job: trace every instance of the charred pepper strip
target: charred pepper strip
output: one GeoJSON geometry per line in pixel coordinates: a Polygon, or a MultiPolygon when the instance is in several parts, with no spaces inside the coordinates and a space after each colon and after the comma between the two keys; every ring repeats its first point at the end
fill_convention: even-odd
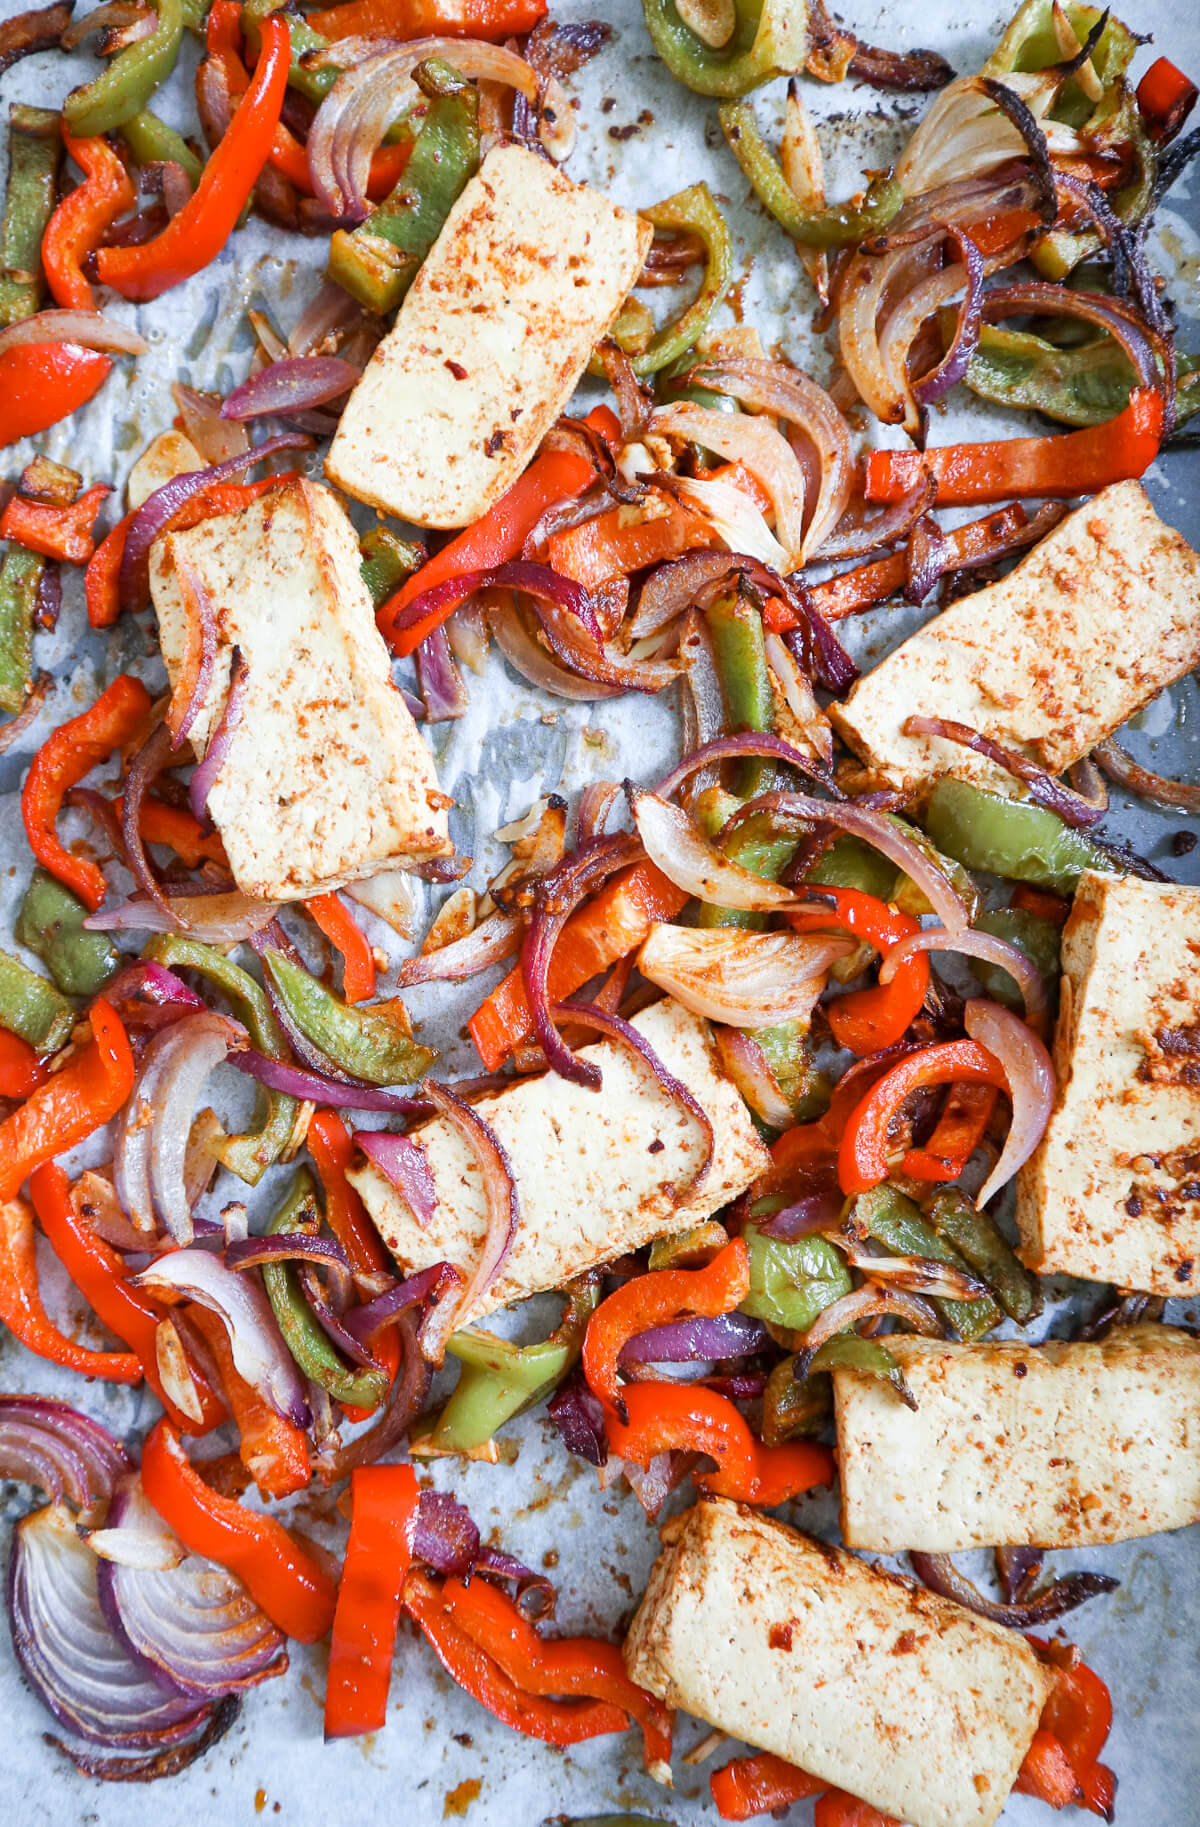
{"type": "Polygon", "coordinates": [[[46,1055],[56,1051],[67,1041],[75,1022],[75,1013],[70,1003],[47,981],[8,953],[0,952],[0,1026],[46,1055]]]}
{"type": "MultiPolygon", "coordinates": [[[[192,970],[202,976],[231,1000],[250,1033],[253,1047],[274,1060],[285,1061],[289,1058],[286,1042],[263,989],[250,974],[212,947],[178,934],[158,935],[148,943],[143,955],[173,970],[192,970]]],[[[258,1128],[241,1135],[223,1137],[212,1146],[221,1163],[248,1184],[255,1185],[284,1150],[293,1133],[299,1109],[298,1101],[287,1094],[265,1091],[265,1115],[258,1128]]]]}
{"type": "Polygon", "coordinates": [[[14,934],[19,942],[43,960],[59,990],[70,996],[92,996],[108,982],[120,965],[120,955],[107,934],[85,930],[82,923],[88,912],[86,904],[45,870],[36,869],[23,899],[14,934]]]}
{"type": "Polygon", "coordinates": [[[807,1364],[806,1376],[841,1368],[889,1382],[906,1406],[914,1410],[917,1405],[897,1360],[880,1341],[861,1337],[850,1331],[833,1336],[820,1346],[807,1364]]]}
{"type": "MultiPolygon", "coordinates": [[[[877,1186],[856,1199],[851,1217],[852,1224],[861,1228],[893,1254],[927,1258],[965,1272],[969,1263],[925,1218],[916,1204],[890,1186],[877,1186]]],[[[998,1324],[1001,1316],[996,1302],[986,1297],[971,1301],[958,1301],[936,1297],[934,1303],[964,1340],[972,1343],[998,1324]]]]}
{"type": "Polygon", "coordinates": [[[788,185],[779,164],[760,133],[748,103],[726,101],[718,110],[721,126],[731,150],[758,197],[792,240],[806,246],[825,248],[851,246],[884,231],[901,207],[904,199],[902,186],[890,171],[872,180],[861,205],[830,205],[818,208],[805,207],[788,185]]]}
{"type": "Polygon", "coordinates": [[[31,689],[33,676],[32,647],[35,613],[39,587],[45,564],[43,557],[19,546],[13,546],[6,554],[0,569],[0,708],[12,713],[19,711],[31,689]]]}
{"type": "Polygon", "coordinates": [[[1005,1313],[1022,1326],[1042,1312],[1043,1300],[1038,1278],[1025,1269],[990,1215],[976,1210],[972,1202],[957,1190],[949,1189],[936,1195],[929,1207],[928,1217],[938,1234],[948,1242],[971,1268],[987,1282],[1005,1313]]]}
{"type": "MultiPolygon", "coordinates": [[[[1106,423],[1126,408],[1136,380],[1135,372],[1121,348],[1107,335],[1080,345],[1061,347],[1031,332],[984,324],[965,377],[966,386],[981,397],[1003,405],[1033,410],[1069,426],[1084,427],[1106,423]]],[[[1200,391],[1192,384],[1177,387],[1175,420],[1177,427],[1200,410],[1200,391]]],[[[1200,369],[1200,356],[1182,354],[1176,358],[1181,383],[1200,369]]]]}
{"type": "Polygon", "coordinates": [[[0,227],[0,327],[36,314],[44,293],[41,253],[42,238],[55,206],[57,181],[62,152],[59,116],[55,112],[18,103],[10,104],[8,183],[3,221],[0,227]]]}
{"type": "Polygon", "coordinates": [[[709,96],[738,97],[777,76],[802,71],[809,48],[807,8],[797,7],[792,0],[734,0],[735,26],[727,45],[715,50],[682,22],[673,0],[642,0],[646,26],[656,50],[672,76],[695,92],[709,96]]]}
{"type": "Polygon", "coordinates": [[[63,111],[67,128],[75,137],[90,137],[113,131],[141,110],[173,70],[178,57],[184,29],[183,0],[153,0],[159,18],[153,33],[126,46],[94,80],[68,95],[63,111]]]}
{"type": "Polygon", "coordinates": [[[559,1386],[580,1355],[587,1324],[600,1299],[596,1280],[582,1279],[565,1288],[566,1305],[561,1322],[547,1340],[523,1347],[481,1329],[469,1328],[450,1336],[446,1350],[462,1364],[461,1376],[425,1444],[437,1450],[468,1452],[485,1444],[507,1422],[526,1409],[535,1406],[559,1386]]]}
{"type": "Polygon", "coordinates": [[[412,1040],[402,1005],[383,1003],[361,1008],[348,1006],[307,972],[275,949],[264,948],[263,967],[286,1012],[303,1034],[345,1071],[367,1082],[382,1085],[414,1082],[425,1073],[437,1055],[412,1040]]]}
{"type": "Polygon", "coordinates": [[[330,241],[329,276],[369,309],[382,314],[399,305],[452,208],[479,164],[478,92],[448,64],[434,58],[417,69],[416,79],[432,100],[402,178],[385,201],[353,230],[336,229],[330,241]]]}

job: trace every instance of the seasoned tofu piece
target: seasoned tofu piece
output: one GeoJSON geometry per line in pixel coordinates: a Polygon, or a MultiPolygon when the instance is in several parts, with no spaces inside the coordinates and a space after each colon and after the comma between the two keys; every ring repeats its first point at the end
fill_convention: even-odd
{"type": "Polygon", "coordinates": [[[454,529],[475,521],[511,486],[570,397],[597,343],[603,338],[640,271],[653,232],[650,225],[587,186],[573,183],[534,152],[509,144],[492,149],[452,210],[405,299],[390,334],[381,342],[347,404],[325,463],[330,480],[356,498],[419,526],[454,529]]]}
{"type": "Polygon", "coordinates": [[[237,885],[247,894],[275,900],[299,899],[375,873],[400,859],[445,855],[450,849],[444,796],[439,793],[432,761],[398,689],[360,572],[357,541],[342,509],[327,488],[289,479],[237,511],[166,536],[152,547],[151,584],[163,655],[173,687],[185,662],[189,616],[178,567],[210,597],[218,636],[212,677],[190,733],[198,754],[208,748],[228,695],[232,648],[239,647],[248,668],[243,713],[208,799],[209,812],[223,840],[237,885]]]}
{"type": "MultiPolygon", "coordinates": [[[[713,1125],[714,1151],[707,1177],[693,1193],[686,1188],[703,1155],[702,1133],[696,1120],[663,1092],[650,1069],[631,1051],[604,1040],[581,1051],[603,1071],[603,1087],[598,1094],[551,1074],[480,1099],[475,1107],[492,1128],[511,1160],[520,1200],[520,1226],[508,1259],[483,1303],[456,1318],[459,1326],[530,1294],[558,1287],[586,1270],[702,1221],[746,1188],[770,1161],[739,1094],[719,1068],[708,1024],[668,999],[641,1012],[633,1021],[668,1070],[692,1091],[713,1125]]],[[[483,1246],[486,1208],[481,1176],[470,1149],[451,1125],[437,1118],[413,1133],[428,1163],[439,1201],[432,1219],[423,1227],[399,1191],[371,1163],[349,1173],[383,1238],[405,1274],[448,1259],[467,1277],[483,1246]]]]}
{"type": "Polygon", "coordinates": [[[856,684],[843,704],[830,706],[829,715],[844,739],[864,762],[900,789],[927,789],[946,771],[990,790],[1012,793],[1013,781],[1005,771],[956,742],[902,734],[905,721],[912,715],[932,715],[961,722],[1024,753],[1056,776],[1106,738],[1158,692],[1200,663],[1200,558],[1180,535],[1160,521],[1138,481],[1113,484],[1069,515],[1002,580],[960,600],[926,624],[856,684]]]}
{"type": "Polygon", "coordinates": [[[1062,942],[1063,982],[1054,1051],[1058,1090],[1044,1141],[1016,1181],[1021,1258],[1036,1271],[1064,1273],[1166,1296],[1186,1296],[1200,1281],[1200,889],[1088,872],[1079,881],[1062,942]]]}
{"type": "Polygon", "coordinates": [[[883,1570],[728,1500],[708,1500],[665,1525],[664,1549],[623,1646],[629,1676],[664,1700],[915,1827],[989,1827],[1001,1813],[1056,1678],[1022,1636],[883,1570]]]}
{"type": "Polygon", "coordinates": [[[882,1381],[845,1370],[833,1371],[844,1540],[852,1547],[890,1553],[913,1549],[938,1553],[989,1545],[1090,1546],[1187,1526],[1200,1518],[1200,1341],[1177,1329],[1145,1325],[1115,1331],[1098,1342],[1051,1341],[1038,1347],[1017,1341],[965,1345],[902,1335],[888,1340],[919,1406],[911,1412],[882,1381]]]}

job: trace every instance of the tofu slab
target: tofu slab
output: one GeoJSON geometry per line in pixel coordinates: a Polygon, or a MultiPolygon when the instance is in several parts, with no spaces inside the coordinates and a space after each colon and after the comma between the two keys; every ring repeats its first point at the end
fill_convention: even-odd
{"type": "Polygon", "coordinates": [[[924,626],[856,684],[843,704],[831,706],[828,715],[860,759],[900,789],[926,789],[946,771],[990,790],[1012,793],[1013,780],[993,763],[943,738],[904,736],[904,721],[919,713],[958,721],[1020,750],[1056,775],[1090,751],[1158,692],[1200,663],[1200,558],[1179,534],[1159,520],[1139,482],[1113,484],[1070,514],[1003,579],[955,603],[924,626]]]}
{"type": "MultiPolygon", "coordinates": [[[[606,1041],[582,1049],[602,1070],[604,1084],[597,1094],[551,1074],[479,1100],[476,1108],[494,1130],[512,1163],[521,1205],[520,1229],[504,1268],[482,1304],[456,1317],[459,1326],[533,1293],[559,1287],[570,1278],[653,1240],[699,1223],[748,1186],[769,1162],[738,1091],[719,1069],[708,1024],[668,999],[641,1012],[633,1021],[665,1066],[691,1090],[714,1125],[714,1154],[706,1180],[690,1195],[686,1186],[703,1153],[699,1124],[663,1092],[647,1066],[627,1050],[606,1041]]],[[[455,1129],[439,1118],[413,1133],[428,1162],[440,1203],[424,1229],[398,1190],[370,1163],[349,1173],[385,1242],[406,1274],[447,1259],[467,1275],[483,1247],[486,1209],[479,1167],[455,1129]]]]}
{"type": "Polygon", "coordinates": [[[1113,1542],[1186,1526],[1200,1518],[1200,1341],[1177,1329],[1146,1325],[1116,1331],[1096,1342],[1052,1341],[1038,1348],[1015,1342],[963,1345],[901,1335],[888,1340],[919,1405],[913,1413],[876,1379],[836,1369],[833,1375],[844,1538],[849,1546],[888,1553],[914,1549],[937,1553],[993,1545],[1079,1547],[1113,1542]]]}
{"type": "Polygon", "coordinates": [[[669,1545],[656,1564],[623,1648],[629,1675],[653,1693],[753,1746],[767,1750],[915,1827],[990,1827],[1004,1806],[1055,1680],[1021,1635],[743,1506],[710,1499],[670,1522],[662,1532],[669,1545]]]}
{"type": "Polygon", "coordinates": [[[152,547],[151,584],[163,656],[173,685],[185,661],[188,615],[176,567],[186,560],[212,599],[218,639],[213,675],[190,734],[198,753],[207,748],[227,698],[232,648],[239,646],[249,668],[243,716],[207,801],[239,887],[247,894],[280,901],[301,898],[375,873],[397,860],[448,853],[446,801],[439,792],[432,761],[397,688],[360,571],[358,547],[350,522],[329,490],[302,480],[290,480],[230,514],[169,535],[152,547]]]}
{"type": "Polygon", "coordinates": [[[1166,1296],[1186,1296],[1200,1281],[1200,889],[1084,872],[1062,938],[1063,981],[1054,1053],[1058,1085],[1055,1106],[1042,1145],[1017,1177],[1017,1215],[1022,1260],[1041,1272],[1061,1272],[1166,1296]]]}
{"type": "Polygon", "coordinates": [[[573,183],[536,154],[512,144],[492,149],[458,200],[403,303],[393,328],[379,346],[347,404],[325,463],[330,480],[353,496],[421,527],[455,528],[476,520],[511,486],[570,397],[590,358],[638,276],[653,233],[650,225],[587,186],[573,183]]]}

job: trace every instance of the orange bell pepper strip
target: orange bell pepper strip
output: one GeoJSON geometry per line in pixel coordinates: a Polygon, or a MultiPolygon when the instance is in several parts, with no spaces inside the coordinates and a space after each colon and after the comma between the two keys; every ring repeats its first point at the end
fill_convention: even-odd
{"type": "Polygon", "coordinates": [[[136,192],[123,163],[103,137],[75,139],[64,130],[66,151],[85,175],[85,181],[59,203],[48,223],[42,241],[42,261],[50,291],[59,307],[91,311],[97,309],[94,293],[82,269],[85,258],[98,247],[105,230],[136,203],[136,192]]]}
{"type": "Polygon", "coordinates": [[[562,1696],[608,1702],[637,1721],[643,1733],[647,1769],[669,1767],[672,1745],[672,1713],[662,1702],[629,1680],[618,1645],[590,1636],[545,1641],[523,1615],[514,1599],[482,1577],[466,1585],[456,1579],[445,1581],[442,1600],[450,1617],[523,1692],[545,1697],[562,1696]]]}
{"type": "Polygon", "coordinates": [[[143,1488],[150,1503],[193,1552],[206,1555],[238,1576],[263,1611],[288,1636],[302,1642],[316,1642],[328,1632],[334,1615],[336,1587],[322,1565],[274,1518],[251,1510],[211,1489],[184,1455],[177,1432],[165,1418],[158,1422],[144,1444],[141,1471],[143,1488]]]}
{"type": "Polygon", "coordinates": [[[1079,1801],[1081,1792],[1076,1772],[1063,1746],[1054,1735],[1040,1728],[1035,1734],[1014,1785],[1015,1792],[1034,1795],[1057,1811],[1079,1801]]]}
{"type": "Polygon", "coordinates": [[[17,345],[0,352],[0,396],[4,401],[4,411],[0,426],[0,448],[44,431],[76,411],[96,394],[114,365],[108,356],[70,344],[40,344],[17,345]]]}
{"type": "Polygon", "coordinates": [[[145,686],[131,675],[120,674],[88,710],[56,729],[33,757],[22,791],[22,814],[29,844],[37,860],[95,912],[103,902],[108,886],[96,863],[68,852],[59,841],[55,824],[67,791],[77,784],[101,761],[136,738],[148,721],[153,705],[145,686]]]}
{"type": "Polygon", "coordinates": [[[616,506],[551,537],[547,543],[547,562],[551,569],[582,584],[586,589],[595,589],[614,578],[627,576],[644,568],[673,560],[691,550],[713,547],[718,543],[715,531],[699,512],[681,502],[670,502],[665,512],[647,518],[639,506],[616,506]]]}
{"type": "Polygon", "coordinates": [[[696,1475],[695,1482],[703,1491],[770,1508],[818,1485],[832,1484],[835,1464],[829,1448],[802,1440],[768,1448],[759,1442],[734,1404],[720,1393],[701,1385],[647,1381],[629,1384],[623,1391],[627,1422],[608,1411],[605,1420],[609,1448],[617,1456],[647,1466],[658,1453],[675,1449],[708,1454],[717,1461],[717,1471],[696,1475]]]}
{"type": "Polygon", "coordinates": [[[385,1723],[395,1641],[406,1580],[409,1570],[420,1494],[414,1470],[408,1465],[373,1465],[355,1469],[351,1477],[352,1521],[338,1591],[332,1631],[324,1713],[324,1735],[327,1740],[382,1730],[385,1723]]]}
{"type": "MultiPolygon", "coordinates": [[[[450,579],[488,570],[519,556],[525,540],[550,505],[582,494],[595,477],[595,466],[585,455],[569,449],[548,451],[538,455],[502,498],[475,523],[456,536],[406,580],[377,613],[377,626],[398,657],[409,655],[427,635],[453,612],[453,601],[431,613],[412,626],[398,627],[398,619],[412,601],[450,579]]],[[[588,414],[585,421],[612,446],[620,440],[620,424],[610,409],[601,405],[588,414]]]]}
{"type": "Polygon", "coordinates": [[[937,505],[958,505],[995,501],[1005,497],[1065,498],[1097,492],[1111,483],[1141,476],[1158,455],[1163,427],[1163,399],[1157,388],[1135,388],[1125,409],[1104,424],[1058,435],[949,446],[919,452],[885,450],[872,452],[867,460],[865,498],[872,502],[898,501],[916,484],[923,468],[929,468],[937,483],[937,505]]]}
{"type": "Polygon", "coordinates": [[[750,1284],[748,1248],[742,1238],[734,1238],[705,1267],[694,1270],[669,1270],[635,1276],[618,1288],[598,1306],[588,1322],[582,1356],[585,1377],[594,1394],[610,1409],[623,1414],[622,1396],[628,1391],[618,1380],[619,1357],[623,1346],[636,1335],[685,1315],[713,1317],[730,1313],[748,1295],[750,1284]]]}
{"type": "Polygon", "coordinates": [[[312,1478],[307,1441],[303,1431],[277,1413],[236,1370],[226,1326],[218,1314],[195,1304],[189,1309],[189,1318],[202,1335],[215,1362],[234,1423],[239,1431],[239,1457],[263,1497],[281,1499],[307,1487],[312,1478]]]}
{"type": "Polygon", "coordinates": [[[409,39],[427,35],[463,36],[498,41],[529,32],[547,14],[546,0],[346,0],[342,3],[307,15],[310,27],[332,40],[354,35],[383,35],[409,39]]]}
{"type": "Polygon", "coordinates": [[[132,510],[116,523],[96,548],[88,562],[84,577],[86,607],[89,625],[95,629],[115,625],[120,613],[119,577],[128,529],[135,516],[132,510]]]}
{"type": "Polygon", "coordinates": [[[0,1029],[0,1097],[12,1100],[23,1100],[48,1079],[49,1074],[35,1049],[21,1037],[6,1030],[0,1029]]]}
{"type": "Polygon", "coordinates": [[[370,999],[376,992],[376,967],[373,951],[361,929],[336,893],[327,893],[307,900],[303,905],[320,930],[343,958],[343,994],[346,1002],[355,1003],[370,999]]]}
{"type": "Polygon", "coordinates": [[[838,1789],[830,1789],[817,1801],[814,1813],[814,1827],[903,1827],[896,1817],[887,1816],[867,1803],[838,1789]]]}
{"type": "Polygon", "coordinates": [[[983,1139],[999,1094],[994,1087],[987,1085],[955,1085],[952,1089],[934,1130],[924,1146],[906,1151],[901,1171],[910,1178],[933,1182],[956,1181],[983,1139]]]}
{"type": "MultiPolygon", "coordinates": [[[[826,1013],[832,1033],[840,1045],[862,1058],[899,1042],[924,1004],[929,984],[929,958],[920,952],[902,963],[888,984],[843,995],[829,1004],[826,1013]]],[[[834,927],[854,934],[883,954],[901,940],[920,931],[920,922],[873,895],[853,890],[821,888],[821,898],[835,903],[829,912],[815,908],[788,913],[788,922],[797,932],[808,933],[834,927]]]]}
{"type": "Polygon", "coordinates": [[[1152,135],[1159,139],[1173,138],[1179,131],[1194,107],[1198,96],[1197,86],[1166,57],[1159,57],[1147,70],[1138,85],[1136,93],[1137,105],[1152,135]]]}
{"type": "MultiPolygon", "coordinates": [[[[673,919],[685,904],[687,896],[648,861],[615,876],[569,919],[554,949],[548,975],[550,1002],[561,1002],[643,943],[654,923],[673,919]]],[[[474,1044],[488,1070],[497,1071],[511,1051],[533,1033],[533,1020],[521,968],[518,963],[475,1011],[468,1024],[474,1044]]]]}
{"type": "Polygon", "coordinates": [[[58,1072],[53,1074],[0,1124],[0,1203],[12,1200],[25,1180],[35,1169],[86,1138],[116,1115],[131,1094],[135,1077],[133,1055],[121,1020],[106,999],[97,997],[89,1013],[93,1037],[90,1043],[58,1072]]]}
{"type": "Polygon", "coordinates": [[[359,1195],[347,1178],[348,1169],[354,1164],[355,1149],[347,1130],[334,1110],[318,1110],[310,1121],[306,1144],[317,1168],[325,1196],[325,1217],[330,1229],[344,1250],[353,1272],[368,1274],[392,1270],[391,1261],[359,1195]]]}
{"type": "Polygon", "coordinates": [[[626,1730],[630,1721],[624,1711],[604,1701],[553,1700],[528,1692],[511,1680],[497,1664],[448,1614],[440,1587],[421,1572],[412,1571],[406,1583],[403,1603],[453,1680],[500,1721],[524,1735],[563,1747],[595,1737],[626,1730]]]}
{"type": "Polygon", "coordinates": [[[80,1374],[132,1385],[142,1381],[142,1364],[134,1353],[93,1351],[64,1336],[45,1313],[39,1290],[32,1208],[22,1198],[8,1197],[0,1206],[0,1320],[18,1340],[39,1357],[80,1374]]]}
{"type": "Polygon", "coordinates": [[[1110,1692],[1104,1681],[1086,1663],[1078,1662],[1074,1667],[1058,1670],[1058,1679],[1043,1710],[1040,1725],[1060,1742],[1078,1771],[1095,1763],[1106,1745],[1113,1719],[1113,1706],[1110,1692]]]}
{"type": "Polygon", "coordinates": [[[225,134],[209,158],[194,194],[158,236],[139,246],[100,249],[96,259],[99,278],[129,299],[146,302],[207,267],[225,246],[269,156],[286,89],[291,51],[287,22],[272,13],[261,22],[262,49],[252,81],[225,134]]]}
{"type": "Polygon", "coordinates": [[[948,1083],[985,1084],[1007,1092],[1008,1080],[996,1058],[974,1040],[960,1040],[932,1045],[903,1057],[879,1078],[853,1112],[842,1135],[838,1156],[838,1181],[846,1196],[862,1193],[886,1179],[889,1169],[889,1123],[909,1093],[924,1087],[948,1083]]]}
{"type": "Polygon", "coordinates": [[[225,1408],[200,1371],[193,1366],[193,1377],[203,1412],[199,1421],[179,1412],[163,1387],[157,1365],[156,1330],[166,1308],[127,1279],[124,1262],[118,1253],[94,1233],[76,1208],[68,1175],[55,1164],[46,1163],[30,1176],[30,1193],[40,1225],[63,1268],[106,1327],[137,1355],[148,1383],[177,1427],[186,1432],[207,1432],[225,1419],[225,1408]]]}
{"type": "MultiPolygon", "coordinates": [[[[173,806],[153,796],[147,796],[143,801],[139,819],[140,834],[145,841],[171,848],[190,868],[197,868],[204,860],[227,866],[227,857],[220,836],[215,830],[206,833],[191,813],[182,807],[173,806]]],[[[114,801],[114,811],[119,821],[123,813],[124,795],[114,801]]]]}
{"type": "Polygon", "coordinates": [[[0,518],[0,538],[10,539],[40,554],[64,563],[87,564],[96,549],[94,526],[101,504],[111,491],[108,485],[98,484],[88,490],[73,504],[61,506],[27,500],[19,494],[12,497],[0,518]]]}
{"type": "Polygon", "coordinates": [[[736,1758],[710,1775],[709,1784],[713,1801],[722,1819],[739,1822],[789,1806],[796,1801],[819,1794],[825,1786],[820,1781],[770,1752],[759,1752],[752,1755],[736,1758]]]}

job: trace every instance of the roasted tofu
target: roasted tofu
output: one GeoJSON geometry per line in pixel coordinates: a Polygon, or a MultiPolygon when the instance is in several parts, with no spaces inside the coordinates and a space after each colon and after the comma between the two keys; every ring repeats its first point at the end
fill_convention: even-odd
{"type": "Polygon", "coordinates": [[[224,843],[235,881],[246,894],[274,900],[299,899],[376,873],[394,862],[448,853],[446,799],[438,791],[433,764],[392,676],[360,570],[357,543],[349,520],[329,490],[302,480],[288,480],[237,511],[166,536],[152,547],[151,582],[163,655],[173,687],[186,661],[189,620],[196,612],[184,592],[202,588],[211,600],[217,635],[215,666],[190,734],[198,753],[208,748],[228,695],[232,649],[239,648],[248,669],[242,716],[208,797],[208,809],[224,843]]]}
{"type": "Polygon", "coordinates": [[[932,619],[857,683],[843,704],[830,706],[829,716],[846,742],[869,768],[898,788],[925,791],[947,771],[993,791],[1012,792],[1015,784],[1005,771],[956,742],[902,733],[907,718],[922,713],[960,722],[1019,751],[1056,775],[1087,754],[1156,694],[1200,663],[1200,556],[1156,515],[1140,483],[1128,481],[1110,486],[1069,515],[1002,580],[960,600],[932,619]]]}
{"type": "Polygon", "coordinates": [[[915,1827],[991,1827],[1005,1804],[1055,1679],[1022,1636],[887,1572],[728,1500],[708,1500],[665,1525],[661,1554],[626,1639],[624,1653],[630,1677],[666,1701],[915,1827]]]}
{"type": "Polygon", "coordinates": [[[559,414],[641,270],[653,232],[650,225],[589,187],[573,183],[534,152],[509,144],[492,150],[457,202],[405,299],[392,330],[380,344],[345,408],[325,464],[330,480],[351,495],[418,526],[460,528],[482,515],[514,482],[559,414]]]}
{"type": "Polygon", "coordinates": [[[1114,1331],[1098,1342],[994,1342],[965,1345],[902,1335],[888,1339],[918,1406],[911,1412],[882,1380],[840,1369],[833,1372],[844,1539],[850,1547],[890,1553],[913,1549],[940,1553],[992,1544],[1083,1548],[1182,1527],[1200,1519],[1200,1341],[1173,1327],[1143,1325],[1114,1331]]]}
{"type": "Polygon", "coordinates": [[[1030,1267],[1168,1296],[1186,1295],[1200,1284],[1200,964],[1200,889],[1084,872],[1062,938],[1063,982],[1054,1049],[1057,1083],[1056,1102],[1042,1145],[1017,1178],[1017,1211],[1021,1257],[1030,1267]]]}
{"type": "MultiPolygon", "coordinates": [[[[769,1163],[740,1094],[719,1068],[708,1024],[668,999],[643,1011],[633,1022],[667,1068],[691,1090],[713,1125],[714,1151],[707,1177],[693,1192],[687,1186],[704,1153],[702,1133],[694,1117],[666,1095],[648,1067],[630,1051],[606,1041],[582,1049],[602,1069],[603,1087],[598,1094],[553,1074],[520,1083],[476,1102],[511,1160],[520,1201],[520,1225],[508,1259],[484,1302],[456,1317],[459,1326],[531,1294],[560,1287],[574,1276],[673,1232],[696,1225],[738,1195],[769,1163]]],[[[483,1246],[486,1207],[480,1172],[466,1143],[451,1125],[437,1118],[412,1133],[428,1164],[439,1202],[428,1224],[422,1225],[399,1191],[370,1163],[350,1174],[382,1236],[405,1274],[448,1259],[466,1279],[483,1246]]]]}

